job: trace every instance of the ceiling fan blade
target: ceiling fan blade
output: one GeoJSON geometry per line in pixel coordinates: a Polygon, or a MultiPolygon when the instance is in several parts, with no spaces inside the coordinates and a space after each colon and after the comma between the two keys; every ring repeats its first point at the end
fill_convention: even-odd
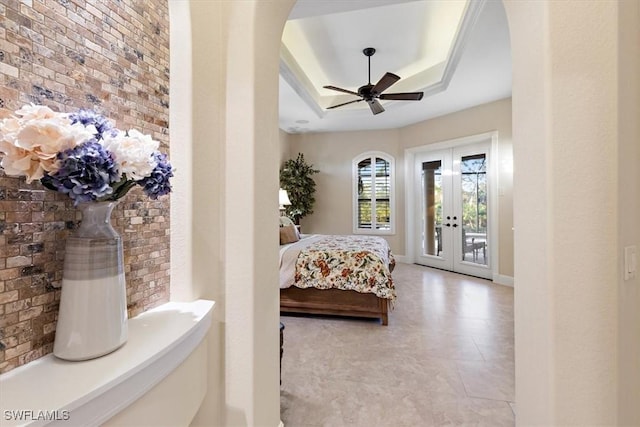
{"type": "Polygon", "coordinates": [[[339,104],[328,107],[327,108],[327,109],[331,109],[339,107],[350,104],[358,102],[363,101],[363,99],[359,99],[355,100],[339,104]]]}
{"type": "Polygon", "coordinates": [[[385,90],[398,81],[401,78],[393,73],[387,72],[375,85],[371,90],[372,93],[381,94],[385,90]]]}
{"type": "Polygon", "coordinates": [[[352,94],[358,96],[360,95],[356,92],[351,91],[346,89],[344,89],[337,87],[329,85],[325,86],[323,86],[324,88],[334,90],[345,93],[352,94]]]}
{"type": "Polygon", "coordinates": [[[373,100],[367,101],[373,114],[375,115],[385,111],[381,104],[375,99],[371,99],[373,100]]]}
{"type": "Polygon", "coordinates": [[[412,92],[408,93],[397,93],[381,94],[378,99],[387,100],[398,100],[417,101],[423,99],[423,92],[412,92]]]}

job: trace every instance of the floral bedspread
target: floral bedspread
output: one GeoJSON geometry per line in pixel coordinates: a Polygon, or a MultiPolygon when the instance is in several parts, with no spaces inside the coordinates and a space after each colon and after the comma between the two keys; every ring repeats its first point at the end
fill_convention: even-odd
{"type": "Polygon", "coordinates": [[[395,260],[385,239],[374,236],[336,235],[327,235],[322,237],[311,246],[301,249],[296,261],[294,285],[301,288],[313,287],[322,289],[337,288],[343,290],[353,290],[363,293],[372,293],[381,298],[395,300],[396,295],[389,267],[395,265],[395,260]]]}

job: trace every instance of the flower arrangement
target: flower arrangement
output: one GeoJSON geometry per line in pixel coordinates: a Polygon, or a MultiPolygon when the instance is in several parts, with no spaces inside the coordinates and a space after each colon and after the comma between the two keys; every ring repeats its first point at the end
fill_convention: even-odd
{"type": "Polygon", "coordinates": [[[136,130],[120,131],[105,117],[91,110],[82,109],[74,113],[58,113],[43,105],[28,104],[16,111],[14,116],[0,120],[0,152],[3,156],[0,165],[8,176],[25,176],[27,184],[39,180],[46,188],[66,194],[77,204],[82,202],[119,200],[135,185],[142,185],[144,193],[154,200],[171,191],[170,179],[174,171],[166,156],[158,151],[159,142],[136,130]]]}

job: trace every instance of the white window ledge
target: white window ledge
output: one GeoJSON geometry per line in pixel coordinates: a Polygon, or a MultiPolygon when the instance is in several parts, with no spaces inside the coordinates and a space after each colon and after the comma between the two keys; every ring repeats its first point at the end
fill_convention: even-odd
{"type": "Polygon", "coordinates": [[[171,302],[150,310],[128,321],[129,337],[125,345],[111,354],[90,361],[72,362],[59,359],[51,354],[0,376],[0,426],[99,426],[143,395],[180,365],[202,341],[210,326],[214,301],[199,300],[188,303],[171,302]],[[35,419],[45,417],[54,419],[35,419]]]}

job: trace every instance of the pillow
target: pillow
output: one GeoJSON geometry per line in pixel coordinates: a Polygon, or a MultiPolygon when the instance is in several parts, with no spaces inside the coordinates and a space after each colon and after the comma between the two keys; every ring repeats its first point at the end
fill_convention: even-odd
{"type": "Polygon", "coordinates": [[[281,226],[279,230],[280,230],[280,245],[292,243],[299,241],[299,236],[296,229],[295,225],[291,224],[292,225],[281,226]]]}
{"type": "Polygon", "coordinates": [[[280,227],[286,226],[289,225],[294,225],[294,222],[289,218],[285,216],[281,216],[280,219],[280,227]]]}

